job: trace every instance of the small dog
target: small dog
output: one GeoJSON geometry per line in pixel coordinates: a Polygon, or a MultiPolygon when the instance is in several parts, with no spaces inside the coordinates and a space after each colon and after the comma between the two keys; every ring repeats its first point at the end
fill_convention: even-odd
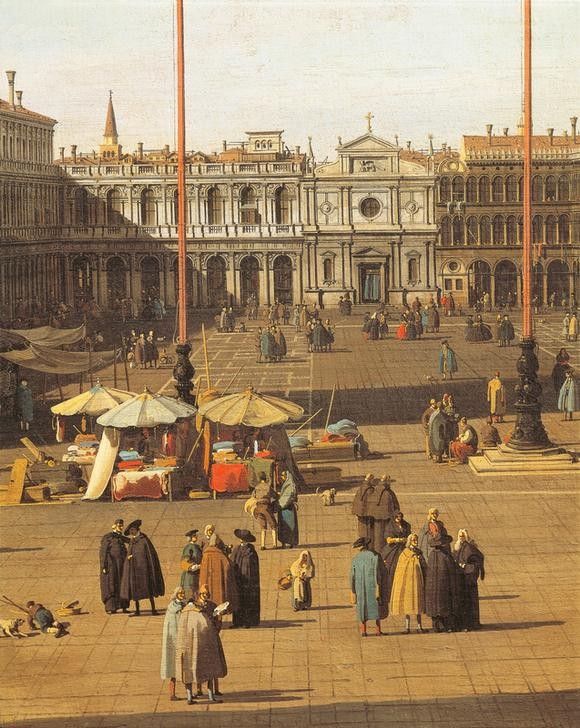
{"type": "Polygon", "coordinates": [[[320,487],[316,489],[316,494],[320,496],[322,500],[324,506],[331,506],[335,504],[336,488],[327,489],[323,491],[320,491],[320,487]]]}
{"type": "Polygon", "coordinates": [[[28,635],[24,634],[19,631],[21,625],[24,625],[25,620],[20,618],[14,619],[8,619],[0,620],[0,630],[3,635],[7,637],[11,637],[15,639],[24,638],[28,637],[28,635]]]}

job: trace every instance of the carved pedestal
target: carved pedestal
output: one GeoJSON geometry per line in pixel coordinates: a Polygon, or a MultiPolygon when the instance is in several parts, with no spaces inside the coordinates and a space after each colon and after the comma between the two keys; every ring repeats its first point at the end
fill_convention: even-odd
{"type": "Polygon", "coordinates": [[[195,370],[189,359],[191,352],[191,348],[190,343],[181,343],[176,345],[177,362],[173,370],[173,374],[175,381],[175,385],[178,395],[178,399],[190,404],[194,404],[194,397],[191,391],[193,388],[193,379],[195,370]]]}

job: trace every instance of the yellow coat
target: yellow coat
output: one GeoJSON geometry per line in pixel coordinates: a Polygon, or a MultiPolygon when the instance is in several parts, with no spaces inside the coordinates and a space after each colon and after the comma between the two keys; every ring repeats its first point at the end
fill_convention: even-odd
{"type": "Polygon", "coordinates": [[[393,615],[416,615],[425,613],[425,596],[423,571],[421,565],[422,555],[409,548],[405,548],[399,557],[394,575],[389,606],[389,613],[393,615]]]}
{"type": "Polygon", "coordinates": [[[490,413],[493,415],[504,415],[506,411],[506,397],[505,388],[500,379],[496,377],[488,382],[487,397],[489,403],[490,413]]]}

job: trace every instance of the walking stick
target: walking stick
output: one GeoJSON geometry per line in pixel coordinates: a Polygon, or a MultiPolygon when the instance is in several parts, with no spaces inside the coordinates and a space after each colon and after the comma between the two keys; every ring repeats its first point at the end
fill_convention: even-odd
{"type": "Polygon", "coordinates": [[[126,384],[127,391],[131,391],[130,389],[129,378],[127,362],[127,350],[125,345],[123,345],[122,349],[123,357],[123,361],[125,374],[126,384]]]}
{"type": "Polygon", "coordinates": [[[305,421],[295,430],[291,433],[290,433],[289,437],[293,436],[298,432],[305,426],[310,422],[321,412],[323,408],[320,408],[319,410],[312,415],[305,421]]]}
{"type": "Polygon", "coordinates": [[[28,614],[28,610],[26,609],[22,606],[16,603],[4,595],[2,595],[2,599],[7,603],[15,607],[21,611],[27,614],[28,614]]]}
{"type": "Polygon", "coordinates": [[[325,427],[325,431],[326,431],[330,421],[330,418],[333,405],[336,388],[336,383],[333,387],[330,402],[326,420],[325,427]]]}

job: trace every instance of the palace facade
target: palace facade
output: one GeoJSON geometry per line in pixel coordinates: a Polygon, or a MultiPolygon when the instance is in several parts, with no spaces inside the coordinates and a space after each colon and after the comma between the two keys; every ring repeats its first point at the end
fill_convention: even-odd
{"type": "MultiPolygon", "coordinates": [[[[488,290],[499,304],[509,290],[520,299],[521,217],[521,135],[463,137],[459,153],[448,148],[414,151],[409,141],[404,148],[373,133],[369,114],[366,134],[345,143],[339,136],[335,160],[317,165],[311,144],[305,154],[298,146],[288,149],[281,130],[249,131],[243,143],[223,143],[220,152],[189,152],[186,162],[187,207],[187,301],[193,307],[217,307],[225,302],[242,306],[253,293],[263,306],[275,301],[331,304],[348,294],[355,303],[400,302],[403,296],[426,298],[438,288],[453,291],[457,301],[470,302],[488,290]]],[[[141,142],[135,151],[126,153],[120,143],[112,98],[108,101],[103,139],[97,151],[79,153],[75,144],[52,159],[52,138],[55,121],[24,108],[14,86],[14,73],[9,71],[9,101],[0,101],[1,158],[0,163],[0,297],[8,316],[14,316],[22,300],[41,309],[51,300],[72,304],[92,298],[105,308],[125,297],[140,301],[154,291],[171,307],[177,300],[177,155],[168,147],[148,151],[141,142]]],[[[571,135],[534,137],[534,227],[536,296],[545,301],[553,290],[563,297],[576,289],[580,250],[579,149],[574,123],[571,135]]]]}

